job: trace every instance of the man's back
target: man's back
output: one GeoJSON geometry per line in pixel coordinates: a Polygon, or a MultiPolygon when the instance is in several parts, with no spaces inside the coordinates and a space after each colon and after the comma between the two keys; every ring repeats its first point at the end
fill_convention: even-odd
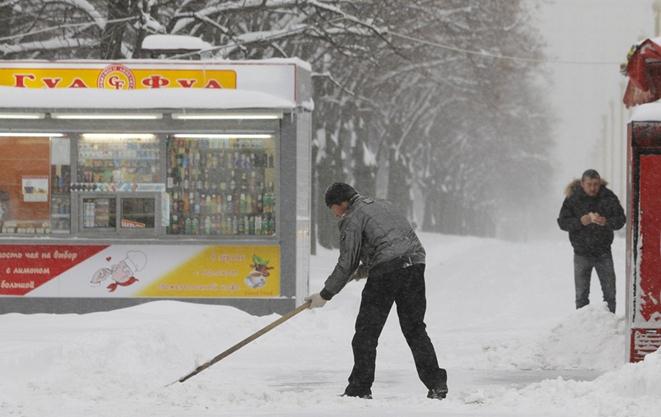
{"type": "Polygon", "coordinates": [[[340,225],[341,231],[347,228],[357,228],[361,230],[362,240],[360,257],[362,262],[369,267],[403,256],[410,256],[413,263],[425,263],[425,251],[415,232],[406,218],[402,215],[387,201],[373,199],[361,196],[356,196],[347,215],[340,225]]]}

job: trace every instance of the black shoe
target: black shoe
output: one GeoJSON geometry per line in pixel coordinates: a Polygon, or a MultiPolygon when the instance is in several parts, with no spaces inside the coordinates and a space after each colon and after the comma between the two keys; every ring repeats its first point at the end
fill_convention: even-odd
{"type": "Polygon", "coordinates": [[[439,386],[428,391],[427,398],[441,400],[446,398],[448,391],[447,387],[445,386],[439,386]]]}
{"type": "Polygon", "coordinates": [[[365,390],[363,389],[356,389],[351,387],[347,387],[344,393],[340,396],[345,397],[355,397],[363,399],[372,399],[372,394],[370,389],[365,390]]]}
{"type": "Polygon", "coordinates": [[[357,395],[352,395],[345,393],[344,393],[339,396],[344,397],[354,397],[364,399],[372,399],[372,395],[369,393],[357,395]]]}

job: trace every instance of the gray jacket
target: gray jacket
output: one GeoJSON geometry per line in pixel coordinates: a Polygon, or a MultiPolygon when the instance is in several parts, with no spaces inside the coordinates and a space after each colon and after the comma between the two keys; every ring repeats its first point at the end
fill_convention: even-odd
{"type": "Polygon", "coordinates": [[[329,299],[336,294],[346,285],[361,262],[366,269],[370,270],[382,263],[404,256],[409,256],[414,264],[425,263],[425,250],[407,219],[396,211],[390,203],[385,201],[377,201],[357,194],[350,200],[350,204],[345,216],[339,221],[340,237],[340,256],[332,273],[325,282],[322,297],[329,299]]]}

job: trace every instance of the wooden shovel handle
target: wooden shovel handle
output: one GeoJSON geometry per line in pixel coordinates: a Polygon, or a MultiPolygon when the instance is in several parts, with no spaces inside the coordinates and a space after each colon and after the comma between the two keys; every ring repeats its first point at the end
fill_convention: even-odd
{"type": "Polygon", "coordinates": [[[178,379],[178,382],[182,383],[193,376],[199,373],[233,353],[279,325],[290,319],[304,310],[309,309],[311,302],[307,301],[295,309],[287,313],[278,319],[246,338],[219,354],[209,361],[199,366],[192,372],[178,379]]]}

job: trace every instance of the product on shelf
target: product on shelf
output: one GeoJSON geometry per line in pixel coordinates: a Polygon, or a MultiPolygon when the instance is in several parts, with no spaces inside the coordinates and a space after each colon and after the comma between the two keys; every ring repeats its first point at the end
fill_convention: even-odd
{"type": "Polygon", "coordinates": [[[48,221],[24,221],[10,220],[2,222],[1,233],[6,234],[27,234],[31,235],[36,234],[45,234],[50,233],[50,225],[48,221]]]}
{"type": "Polygon", "coordinates": [[[136,139],[128,139],[100,141],[88,141],[82,138],[78,146],[78,156],[77,183],[113,183],[118,184],[129,183],[153,183],[161,181],[159,166],[160,152],[158,141],[154,140],[147,141],[136,139]]]}
{"type": "Polygon", "coordinates": [[[83,228],[87,229],[110,228],[115,228],[115,215],[116,207],[115,198],[84,198],[82,206],[83,220],[83,228]]]}
{"type": "Polygon", "coordinates": [[[51,183],[50,204],[50,231],[53,233],[70,233],[71,225],[71,197],[70,193],[71,189],[71,170],[69,165],[51,165],[51,183]]]}
{"type": "Polygon", "coordinates": [[[234,139],[197,139],[175,138],[168,142],[167,174],[167,189],[170,199],[170,224],[168,228],[168,234],[201,235],[273,235],[275,231],[274,147],[272,140],[234,139]]]}

